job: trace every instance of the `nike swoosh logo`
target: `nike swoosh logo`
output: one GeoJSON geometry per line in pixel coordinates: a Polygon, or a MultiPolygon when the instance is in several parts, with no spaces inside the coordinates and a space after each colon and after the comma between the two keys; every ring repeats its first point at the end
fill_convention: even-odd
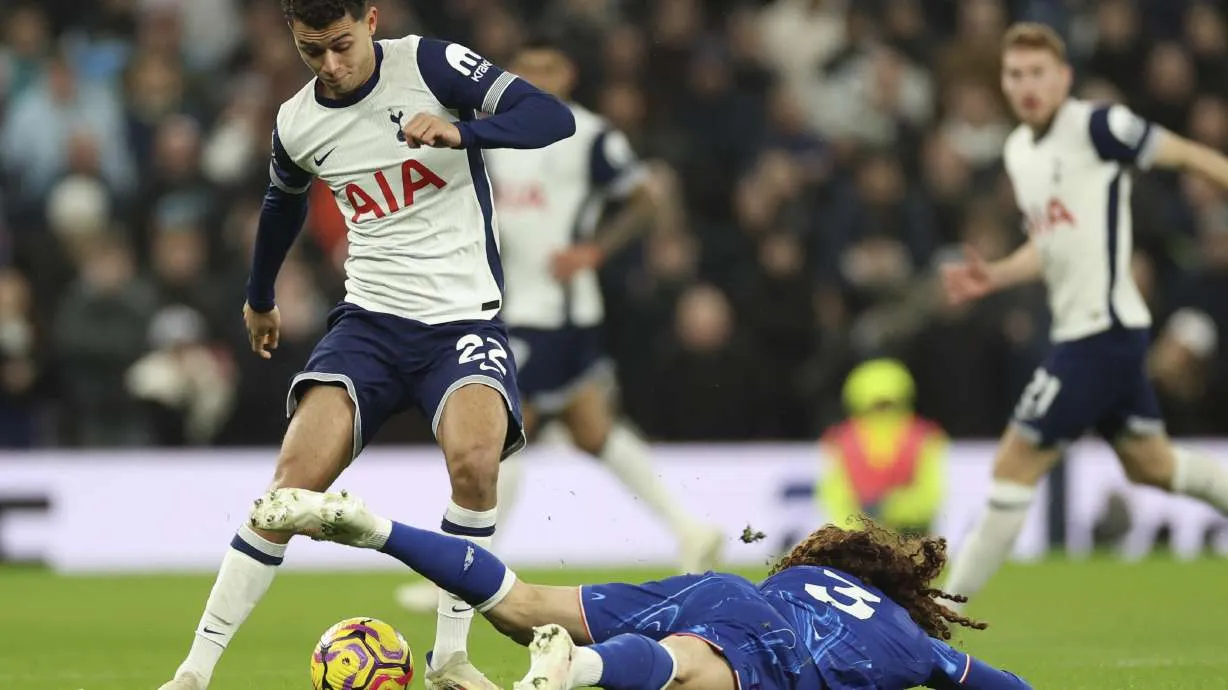
{"type": "Polygon", "coordinates": [[[333,147],[333,149],[331,149],[326,153],[322,156],[314,159],[314,162],[317,167],[322,165],[329,156],[335,151],[337,147],[333,147]]]}
{"type": "Polygon", "coordinates": [[[212,629],[207,626],[202,628],[202,632],[213,635],[220,635],[225,634],[221,631],[217,631],[212,629]]]}
{"type": "Polygon", "coordinates": [[[457,613],[461,613],[473,610],[473,607],[467,606],[461,606],[453,605],[451,608],[452,612],[457,613]]]}

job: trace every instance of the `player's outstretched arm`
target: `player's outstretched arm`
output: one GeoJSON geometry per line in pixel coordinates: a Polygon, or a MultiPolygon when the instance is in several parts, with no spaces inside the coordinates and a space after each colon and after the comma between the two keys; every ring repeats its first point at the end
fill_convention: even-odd
{"type": "Polygon", "coordinates": [[[603,223],[592,240],[576,244],[557,253],[551,258],[551,273],[561,283],[567,283],[580,271],[596,268],[657,225],[664,209],[665,175],[659,168],[642,163],[635,155],[624,135],[614,130],[607,130],[595,143],[591,158],[591,178],[605,189],[608,197],[625,199],[623,206],[607,221],[603,223]]]}
{"type": "Polygon", "coordinates": [[[297,166],[286,153],[275,130],[273,137],[273,148],[270,166],[270,183],[262,204],[246,291],[245,320],[253,350],[265,358],[269,357],[268,349],[276,347],[278,336],[274,286],[279,271],[304,222],[308,206],[307,191],[311,182],[311,175],[297,166]]]}
{"type": "Polygon", "coordinates": [[[1201,175],[1214,182],[1222,188],[1228,189],[1228,159],[1218,151],[1165,130],[1157,130],[1152,135],[1155,139],[1153,165],[1157,167],[1193,172],[1201,175]]]}
{"type": "Polygon", "coordinates": [[[997,669],[961,651],[955,649],[943,641],[931,638],[934,666],[932,674],[925,687],[937,690],[1029,690],[1032,686],[1014,674],[1007,671],[997,669]]]}
{"type": "Polygon", "coordinates": [[[957,305],[978,299],[994,292],[1037,280],[1041,277],[1042,266],[1039,254],[1033,242],[1029,240],[1012,254],[998,261],[988,262],[971,246],[965,247],[965,261],[946,264],[941,267],[942,284],[949,302],[957,305]]]}
{"type": "Polygon", "coordinates": [[[462,45],[434,39],[422,38],[419,44],[417,58],[419,69],[427,85],[443,106],[463,112],[486,113],[490,116],[482,119],[462,117],[455,125],[459,139],[451,144],[458,148],[505,148],[526,149],[541,148],[571,136],[575,131],[575,119],[570,109],[558,99],[486,60],[462,45]]]}

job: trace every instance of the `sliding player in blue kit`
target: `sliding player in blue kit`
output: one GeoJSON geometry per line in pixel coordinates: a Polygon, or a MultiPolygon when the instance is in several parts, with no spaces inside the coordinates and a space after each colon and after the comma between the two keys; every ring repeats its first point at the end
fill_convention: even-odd
{"type": "Polygon", "coordinates": [[[948,645],[952,624],[983,630],[985,626],[960,615],[938,602],[948,596],[930,586],[947,560],[943,539],[902,537],[874,524],[848,531],[828,524],[807,537],[758,585],[736,575],[710,572],[639,584],[616,583],[567,587],[525,584],[491,553],[469,541],[396,523],[372,513],[361,500],[347,494],[280,488],[257,500],[250,517],[253,528],[292,533],[380,551],[394,557],[474,607],[504,634],[531,648],[531,667],[513,690],[568,690],[595,686],[611,690],[663,690],[668,687],[719,690],[901,689],[915,687],[1005,690],[1031,687],[1017,676],[992,667],[948,645]]]}

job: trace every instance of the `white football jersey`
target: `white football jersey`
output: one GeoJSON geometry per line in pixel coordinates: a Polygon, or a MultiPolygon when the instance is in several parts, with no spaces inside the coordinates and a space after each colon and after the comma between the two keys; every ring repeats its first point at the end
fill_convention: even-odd
{"type": "Polygon", "coordinates": [[[376,71],[366,85],[342,101],[319,96],[314,79],[282,105],[277,116],[270,176],[273,184],[286,192],[303,193],[317,176],[332,190],[348,226],[349,255],[346,264],[346,301],[366,309],[432,324],[460,320],[493,318],[501,306],[502,270],[499,259],[493,198],[480,149],[409,148],[401,129],[418,113],[431,113],[454,121],[474,119],[477,112],[494,113],[505,90],[516,78],[460,45],[416,36],[376,42],[376,71]]]}
{"type": "Polygon", "coordinates": [[[1151,322],[1149,311],[1132,277],[1131,166],[1146,170],[1154,154],[1154,127],[1122,105],[1102,106],[1071,99],[1058,110],[1049,129],[1038,137],[1027,125],[1018,127],[1007,140],[1003,158],[1029,233],[1039,252],[1053,317],[1051,339],[1056,342],[1079,339],[1108,330],[1116,324],[1129,328],[1147,328],[1151,322]]]}
{"type": "Polygon", "coordinates": [[[552,329],[567,325],[590,326],[601,323],[603,307],[596,270],[579,271],[568,284],[560,284],[550,273],[551,256],[583,240],[591,239],[607,200],[628,195],[647,174],[623,133],[611,129],[603,118],[573,103],[576,134],[542,149],[522,150],[503,149],[486,151],[500,223],[502,255],[506,276],[505,305],[501,316],[511,326],[552,329]]]}

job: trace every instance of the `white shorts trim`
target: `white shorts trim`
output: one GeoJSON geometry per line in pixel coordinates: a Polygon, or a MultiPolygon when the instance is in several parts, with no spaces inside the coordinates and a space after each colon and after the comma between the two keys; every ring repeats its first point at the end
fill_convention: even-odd
{"type": "Polygon", "coordinates": [[[1165,422],[1161,419],[1132,416],[1125,419],[1125,430],[1132,434],[1140,436],[1154,436],[1164,434],[1166,430],[1165,422]]]}
{"type": "Polygon", "coordinates": [[[346,375],[341,374],[318,372],[303,372],[298,374],[292,379],[287,396],[286,405],[286,418],[291,418],[298,407],[299,401],[296,392],[299,384],[308,381],[324,384],[343,384],[354,407],[353,432],[351,461],[358,456],[362,449],[362,429],[361,410],[353,381],[346,375]]]}
{"type": "MultiPolygon", "coordinates": [[[[490,376],[476,374],[463,377],[453,382],[446,390],[433,414],[431,426],[433,435],[438,439],[438,430],[442,415],[449,399],[458,390],[470,384],[484,385],[497,391],[503,397],[510,422],[512,417],[513,403],[504,385],[497,379],[490,376]]],[[[522,424],[518,424],[518,441],[503,449],[500,459],[504,459],[523,449],[527,442],[522,424]]]]}

